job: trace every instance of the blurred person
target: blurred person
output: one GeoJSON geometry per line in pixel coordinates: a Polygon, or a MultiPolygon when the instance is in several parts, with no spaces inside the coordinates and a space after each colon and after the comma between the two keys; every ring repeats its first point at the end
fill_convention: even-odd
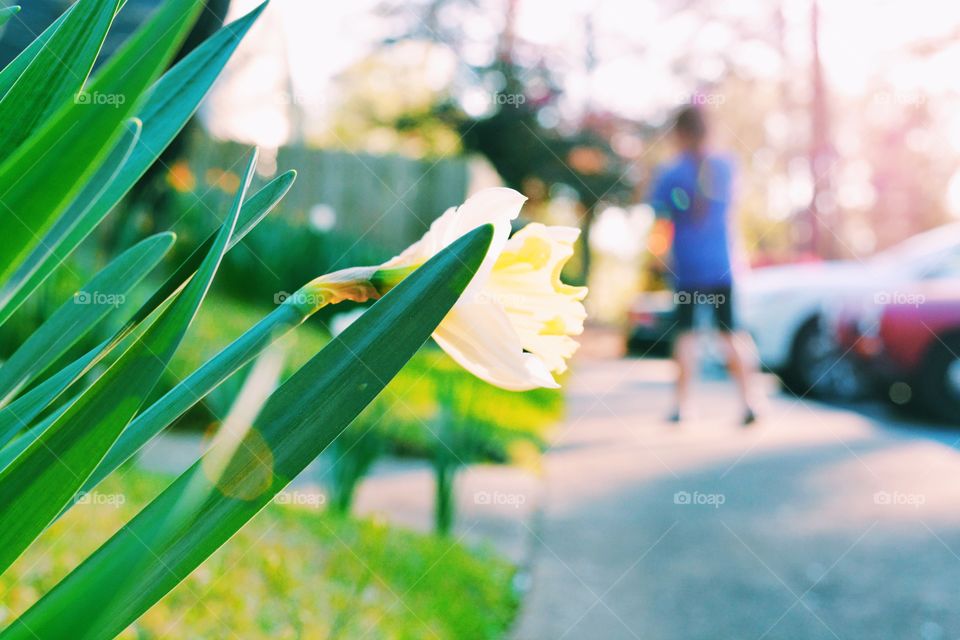
{"type": "Polygon", "coordinates": [[[677,367],[675,406],[668,420],[678,422],[689,415],[691,379],[697,368],[696,337],[694,323],[697,309],[711,313],[713,324],[720,336],[728,369],[735,382],[742,404],[742,424],[747,427],[756,421],[752,386],[754,349],[750,335],[735,328],[733,313],[733,278],[730,255],[731,208],[734,166],[730,157],[709,149],[709,122],[701,108],[692,105],[680,109],[673,124],[672,133],[678,152],[673,160],[660,167],[650,191],[649,202],[656,212],[658,224],[672,226],[672,259],[669,270],[674,281],[677,337],[674,346],[674,357],[677,367]]]}

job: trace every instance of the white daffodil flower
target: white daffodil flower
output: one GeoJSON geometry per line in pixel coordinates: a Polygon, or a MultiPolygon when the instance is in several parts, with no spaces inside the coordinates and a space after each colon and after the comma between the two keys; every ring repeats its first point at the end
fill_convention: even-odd
{"type": "Polygon", "coordinates": [[[349,269],[318,278],[293,295],[309,297],[296,303],[315,308],[348,299],[359,302],[378,298],[402,278],[462,236],[480,226],[491,223],[495,230],[487,255],[464,293],[433,334],[434,339],[456,362],[481,379],[505,389],[521,391],[541,387],[558,388],[554,375],[566,371],[566,362],[579,346],[572,336],[582,333],[586,312],[582,303],[588,289],[566,285],[559,279],[562,268],[573,254],[579,229],[531,223],[510,237],[512,220],[516,219],[526,198],[513,189],[493,188],[478,192],[459,207],[450,209],[433,222],[424,236],[399,255],[380,266],[349,269]]]}
{"type": "Polygon", "coordinates": [[[510,238],[511,222],[517,217],[526,198],[510,188],[491,188],[479,192],[457,208],[449,210],[434,222],[422,239],[382,267],[393,268],[419,265],[471,230],[488,223],[494,225],[494,235],[487,255],[467,289],[433,334],[435,341],[460,365],[483,380],[505,389],[516,390],[558,386],[552,374],[562,373],[578,345],[572,336],[581,334],[586,314],[582,301],[587,293],[586,288],[566,285],[560,279],[560,271],[573,253],[579,229],[531,223],[510,238]]]}

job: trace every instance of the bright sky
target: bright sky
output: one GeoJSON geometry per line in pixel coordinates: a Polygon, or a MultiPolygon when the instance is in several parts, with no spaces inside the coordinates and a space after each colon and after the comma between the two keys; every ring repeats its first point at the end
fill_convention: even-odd
{"type": "MultiPolygon", "coordinates": [[[[683,52],[696,54],[693,75],[707,81],[725,70],[714,53],[736,51],[737,65],[755,74],[776,76],[780,71],[776,52],[758,38],[742,37],[723,24],[738,23],[740,32],[771,39],[775,3],[770,0],[692,3],[697,7],[708,6],[721,20],[691,37],[701,20],[691,11],[675,13],[661,0],[518,0],[517,36],[565,71],[568,106],[575,107],[591,101],[626,115],[650,119],[676,103],[692,88],[675,74],[673,64],[683,52]],[[597,66],[591,75],[585,69],[585,16],[593,17],[597,66]]],[[[330,102],[331,81],[337,74],[367,54],[389,27],[374,11],[382,0],[352,0],[348,2],[320,2],[316,0],[284,0],[273,3],[244,46],[249,55],[239,55],[233,74],[224,81],[213,127],[218,134],[256,141],[269,146],[283,142],[290,129],[284,120],[284,100],[295,100],[317,117],[330,102]],[[256,92],[281,92],[281,98],[249,99],[256,92]]],[[[960,27],[960,3],[944,0],[822,0],[822,53],[832,91],[853,94],[861,93],[870,79],[882,78],[902,100],[921,89],[935,96],[960,95],[960,46],[942,47],[959,39],[960,27]],[[939,43],[942,52],[911,63],[904,54],[905,47],[920,41],[939,43]]],[[[782,0],[787,53],[797,63],[809,59],[809,0],[782,0]]],[[[482,38],[499,30],[506,0],[477,0],[487,20],[464,16],[464,29],[482,38]]],[[[261,0],[233,0],[232,18],[255,7],[261,0]]],[[[481,43],[473,48],[492,50],[481,43]]]]}

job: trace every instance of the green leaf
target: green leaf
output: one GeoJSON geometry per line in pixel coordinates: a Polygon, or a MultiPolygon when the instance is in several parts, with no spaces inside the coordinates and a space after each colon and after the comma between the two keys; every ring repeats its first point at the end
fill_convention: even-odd
{"type": "MultiPolygon", "coordinates": [[[[277,308],[173,388],[134,419],[124,431],[83,487],[83,491],[89,491],[152,438],[280,337],[303,322],[308,316],[294,305],[286,304],[277,308]]],[[[292,172],[277,178],[256,194],[244,208],[235,237],[237,242],[257,225],[289,189],[296,176],[292,172]]],[[[211,236],[181,266],[177,271],[154,296],[154,304],[176,290],[195,270],[197,261],[208,249],[215,236],[211,236]]],[[[143,309],[150,309],[152,305],[149,301],[143,309]]]]}
{"type": "Polygon", "coordinates": [[[75,7],[23,72],[12,87],[0,101],[0,157],[4,157],[24,141],[55,111],[72,99],[82,87],[94,64],[118,8],[120,0],[78,0],[75,7]]]}
{"type": "Polygon", "coordinates": [[[233,438],[222,439],[200,460],[97,551],[0,635],[1,640],[68,637],[83,640],[113,638],[183,579],[259,511],[298,473],[337,437],[415,353],[455,303],[481,263],[493,234],[489,224],[466,235],[428,262],[377,303],[273,394],[255,423],[239,443],[233,438]]]}
{"type": "Polygon", "coordinates": [[[14,6],[5,7],[0,10],[0,26],[4,25],[15,15],[22,9],[19,5],[12,5],[14,6]]]}
{"type": "Polygon", "coordinates": [[[73,296],[57,309],[0,367],[0,405],[6,405],[12,397],[61,356],[82,337],[112,311],[122,304],[127,293],[157,265],[172,245],[175,237],[172,232],[153,235],[128,249],[97,274],[73,296]]]}
{"type": "Polygon", "coordinates": [[[104,343],[70,364],[54,375],[35,386],[0,411],[0,445],[5,445],[22,430],[30,426],[35,418],[75,381],[95,364],[100,353],[108,343],[104,343]]]}
{"type": "Polygon", "coordinates": [[[202,0],[167,0],[94,78],[87,90],[87,95],[105,97],[109,101],[83,104],[78,101],[67,104],[9,156],[0,166],[0,232],[5,241],[0,246],[0,281],[5,281],[40,239],[105,158],[120,134],[120,126],[136,107],[142,95],[167,64],[185,36],[203,5],[202,0]]]}
{"type": "Polygon", "coordinates": [[[89,234],[121,200],[144,174],[190,119],[242,39],[262,12],[265,4],[245,16],[220,29],[179,62],[152,87],[145,102],[136,115],[143,124],[143,132],[129,157],[113,177],[106,190],[92,199],[82,193],[75,198],[59,220],[32,252],[25,263],[31,267],[19,269],[0,294],[0,325],[4,322],[50,274],[89,234]]]}
{"type": "MultiPolygon", "coordinates": [[[[8,405],[0,410],[0,447],[11,446],[10,440],[19,432],[29,427],[32,433],[34,420],[54,404],[67,389],[75,388],[75,395],[80,395],[84,387],[77,383],[113,351],[123,354],[145,334],[160,315],[166,307],[162,307],[154,312],[147,320],[117,333],[110,339],[103,342],[50,377],[37,384],[8,405]]],[[[69,402],[59,402],[54,412],[61,410],[69,402]]]]}
{"type": "Polygon", "coordinates": [[[134,419],[126,428],[84,485],[82,491],[89,492],[101,481],[137,452],[154,437],[279,338],[302,323],[306,317],[305,312],[294,305],[286,304],[277,308],[169,391],[134,419]]]}
{"type": "MultiPolygon", "coordinates": [[[[297,176],[296,171],[289,171],[274,179],[250,199],[244,206],[237,224],[237,231],[231,239],[230,249],[239,242],[263,220],[283,198],[292,186],[297,176]]],[[[217,234],[211,234],[178,268],[144,305],[139,314],[130,321],[138,322],[153,308],[154,308],[184,285],[196,270],[204,256],[215,241],[217,234]]]]}
{"type": "MultiPolygon", "coordinates": [[[[218,234],[214,233],[198,248],[119,331],[109,340],[99,345],[63,370],[32,389],[6,407],[0,408],[0,446],[6,443],[20,431],[30,425],[37,416],[69,387],[120,344],[145,329],[144,323],[192,277],[216,240],[218,234]]],[[[291,171],[277,177],[244,203],[234,232],[231,236],[228,250],[232,248],[246,236],[282,199],[292,186],[297,173],[291,171]]]]}
{"type": "MultiPolygon", "coordinates": [[[[43,280],[34,278],[47,262],[51,262],[47,274],[66,259],[66,254],[62,257],[53,255],[60,238],[68,234],[74,225],[76,216],[70,216],[69,213],[59,217],[44,238],[12,275],[0,288],[0,325],[8,318],[33,289],[25,290],[23,285],[32,281],[34,289],[43,280]],[[19,293],[25,294],[16,304],[4,304],[19,293]]],[[[75,203],[84,200],[88,202],[102,194],[126,161],[130,154],[141,132],[141,123],[137,120],[132,120],[127,123],[125,132],[103,164],[83,188],[75,203]]]]}
{"type": "Polygon", "coordinates": [[[42,50],[53,35],[72,11],[75,5],[72,5],[62,14],[46,29],[37,37],[6,66],[0,72],[0,97],[6,94],[24,71],[42,50]]]}
{"type": "Polygon", "coordinates": [[[35,425],[15,440],[11,442],[0,450],[0,472],[4,469],[24,451],[71,406],[76,399],[74,397],[70,402],[66,402],[60,407],[35,425]]]}
{"type": "Polygon", "coordinates": [[[70,500],[131,418],[135,415],[156,383],[180,342],[204,297],[226,250],[255,167],[256,157],[253,153],[229,218],[222,228],[217,241],[191,283],[136,343],[125,353],[48,428],[0,473],[0,571],[4,571],[33,541],[70,500]]]}

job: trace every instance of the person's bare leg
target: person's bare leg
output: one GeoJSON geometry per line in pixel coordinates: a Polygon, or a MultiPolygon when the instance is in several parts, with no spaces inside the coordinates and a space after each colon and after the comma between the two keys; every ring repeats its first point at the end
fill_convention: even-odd
{"type": "Polygon", "coordinates": [[[673,419],[678,421],[689,413],[689,403],[691,382],[696,366],[696,336],[691,330],[679,334],[676,338],[673,351],[674,358],[677,368],[677,374],[675,388],[675,412],[673,419]]]}
{"type": "Polygon", "coordinates": [[[747,333],[740,331],[724,332],[720,334],[726,353],[727,367],[735,382],[744,410],[744,422],[748,424],[754,420],[754,398],[753,381],[755,368],[754,363],[752,339],[747,333]]]}

